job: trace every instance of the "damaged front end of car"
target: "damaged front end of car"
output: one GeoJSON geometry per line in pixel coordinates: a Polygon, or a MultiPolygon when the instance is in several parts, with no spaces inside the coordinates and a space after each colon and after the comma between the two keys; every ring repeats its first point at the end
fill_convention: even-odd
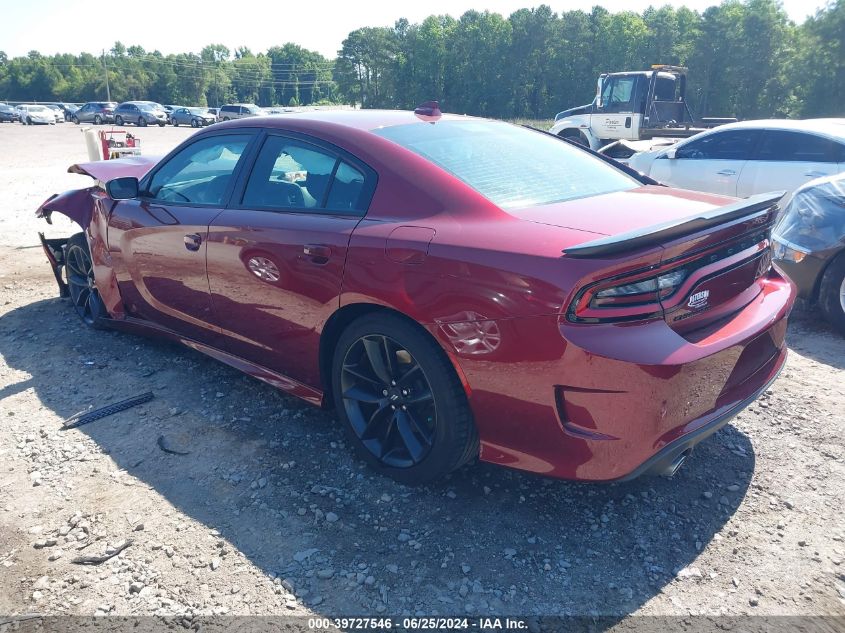
{"type": "MultiPolygon", "coordinates": [[[[115,178],[130,176],[138,178],[142,178],[157,161],[154,157],[139,156],[129,158],[73,164],[68,168],[68,172],[88,176],[97,182],[93,186],[52,195],[40,205],[36,211],[36,217],[44,219],[48,224],[52,224],[52,213],[58,213],[64,215],[77,224],[85,233],[90,242],[97,237],[94,233],[101,233],[104,240],[106,230],[92,230],[92,223],[98,202],[105,200],[105,183],[115,178]]],[[[61,298],[68,297],[70,293],[64,274],[68,238],[47,238],[43,232],[39,232],[39,238],[56,280],[61,298]]]]}

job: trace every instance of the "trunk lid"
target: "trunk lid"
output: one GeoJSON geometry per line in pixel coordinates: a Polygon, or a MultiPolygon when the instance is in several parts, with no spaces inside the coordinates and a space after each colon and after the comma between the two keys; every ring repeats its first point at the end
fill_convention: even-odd
{"type": "MultiPolygon", "coordinates": [[[[730,203],[719,206],[708,204],[692,213],[681,213],[684,206],[682,198],[674,216],[662,206],[651,222],[642,222],[639,226],[564,249],[564,257],[580,260],[605,260],[636,255],[647,249],[660,248],[659,264],[636,271],[605,270],[601,281],[582,291],[570,312],[570,320],[629,320],[639,318],[663,318],[669,326],[688,338],[707,335],[700,333],[711,325],[722,322],[754,300],[762,292],[764,279],[771,267],[770,236],[783,192],[774,192],[740,200],[722,198],[730,203]]],[[[625,218],[625,209],[608,209],[602,217],[625,218]]],[[[586,219],[579,224],[595,228],[594,220],[586,219]]],[[[623,227],[631,226],[632,222],[622,222],[623,227]]],[[[648,194],[648,199],[655,200],[660,198],[648,194]]]]}

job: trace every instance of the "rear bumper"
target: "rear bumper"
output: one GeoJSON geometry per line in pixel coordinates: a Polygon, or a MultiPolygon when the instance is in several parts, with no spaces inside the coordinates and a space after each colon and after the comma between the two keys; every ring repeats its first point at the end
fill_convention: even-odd
{"type": "Polygon", "coordinates": [[[696,430],[686,434],[662,448],[655,454],[630,473],[618,479],[618,481],[629,481],[645,475],[658,475],[666,472],[683,455],[688,453],[699,443],[714,434],[725,426],[767,390],[780,374],[786,359],[786,349],[776,359],[774,363],[774,370],[767,382],[748,397],[727,411],[719,414],[711,421],[696,430]]]}
{"type": "Polygon", "coordinates": [[[791,283],[773,272],[762,295],[700,340],[686,339],[661,320],[641,324],[575,325],[551,316],[499,321],[501,345],[493,354],[471,356],[461,352],[441,332],[440,339],[452,353],[464,375],[480,439],[482,460],[558,478],[589,481],[628,480],[648,472],[660,472],[679,455],[718,430],[752,402],[776,378],[786,358],[786,322],[796,294],[791,283]]]}

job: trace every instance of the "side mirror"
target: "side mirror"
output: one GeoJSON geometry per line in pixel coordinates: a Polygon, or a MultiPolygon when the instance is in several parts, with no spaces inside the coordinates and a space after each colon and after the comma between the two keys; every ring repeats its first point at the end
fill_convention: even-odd
{"type": "Polygon", "coordinates": [[[602,98],[604,83],[607,77],[607,73],[602,73],[598,78],[597,82],[596,93],[594,104],[596,109],[601,109],[603,105],[602,98]]]}
{"type": "Polygon", "coordinates": [[[668,149],[665,154],[665,157],[669,159],[675,159],[676,157],[677,149],[673,147],[673,148],[668,149]]]}
{"type": "Polygon", "coordinates": [[[106,183],[106,190],[109,196],[114,200],[124,200],[133,199],[137,197],[139,193],[139,182],[137,178],[133,177],[124,177],[111,180],[106,183]]]}

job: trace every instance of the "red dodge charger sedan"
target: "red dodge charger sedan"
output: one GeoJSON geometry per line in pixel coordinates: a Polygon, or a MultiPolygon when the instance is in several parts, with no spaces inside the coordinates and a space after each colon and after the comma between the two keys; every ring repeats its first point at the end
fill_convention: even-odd
{"type": "Polygon", "coordinates": [[[406,483],[425,483],[476,458],[553,477],[599,481],[626,479],[648,472],[674,472],[696,443],[719,429],[770,385],[784,364],[786,320],[796,291],[770,263],[770,232],[782,192],[741,200],[671,189],[548,134],[500,122],[443,114],[432,108],[415,111],[344,111],[252,118],[219,124],[193,135],[160,161],[138,158],[75,165],[69,169],[94,177],[95,186],[52,197],[37,210],[41,218],[63,212],[84,230],[68,239],[42,239],[61,289],[87,324],[173,338],[314,404],[334,408],[361,456],[379,471],[406,483]]]}

